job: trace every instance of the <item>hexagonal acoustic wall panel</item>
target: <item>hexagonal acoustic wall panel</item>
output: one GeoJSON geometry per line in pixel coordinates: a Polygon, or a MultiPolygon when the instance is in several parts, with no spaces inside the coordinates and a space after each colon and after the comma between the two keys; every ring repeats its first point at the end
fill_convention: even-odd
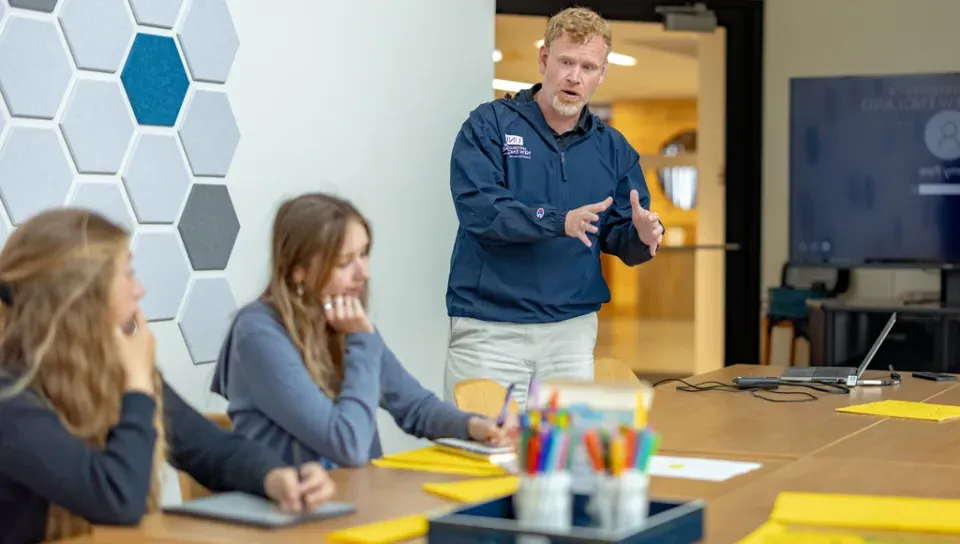
{"type": "Polygon", "coordinates": [[[57,0],[10,0],[10,6],[49,13],[53,11],[57,4],[57,0]]]}
{"type": "Polygon", "coordinates": [[[35,19],[17,15],[10,15],[0,36],[0,90],[5,98],[11,114],[15,116],[53,119],[58,110],[71,78],[71,62],[59,36],[59,32],[54,22],[35,19]]]}
{"type": "Polygon", "coordinates": [[[123,194],[123,190],[118,184],[97,182],[80,183],[69,200],[68,205],[93,211],[102,215],[111,221],[121,226],[132,234],[134,230],[136,223],[132,217],[123,194]]]}
{"type": "Polygon", "coordinates": [[[189,102],[179,133],[189,162],[194,174],[198,176],[226,176],[240,138],[240,133],[227,96],[222,92],[198,90],[193,95],[189,102]]]}
{"type": "Polygon", "coordinates": [[[138,24],[160,28],[171,29],[175,24],[181,8],[182,0],[130,0],[130,4],[136,20],[138,24]]]}
{"type": "Polygon", "coordinates": [[[55,128],[45,128],[16,126],[11,127],[0,150],[0,194],[13,224],[17,226],[44,209],[63,206],[72,183],[73,173],[55,128]]]}
{"type": "Polygon", "coordinates": [[[134,210],[140,222],[147,223],[174,223],[186,196],[190,181],[189,173],[175,136],[148,134],[141,134],[137,139],[123,177],[134,210]]]}
{"type": "Polygon", "coordinates": [[[92,173],[113,174],[117,172],[125,155],[134,131],[134,124],[129,114],[121,87],[117,82],[91,79],[80,79],[74,86],[60,123],[65,139],[80,173],[92,173]]]}
{"type": "Polygon", "coordinates": [[[189,86],[189,82],[173,37],[169,37],[138,33],[134,40],[121,75],[121,79],[138,123],[144,125],[174,126],[189,86]]]}
{"type": "Polygon", "coordinates": [[[194,363],[199,364],[216,361],[221,345],[228,331],[233,316],[237,309],[237,305],[229,285],[225,278],[199,278],[194,280],[189,289],[179,323],[180,328],[194,363]]]}
{"type": "Polygon", "coordinates": [[[145,288],[145,294],[140,305],[149,321],[175,319],[189,282],[191,272],[179,239],[175,232],[150,232],[138,234],[133,246],[133,266],[139,279],[145,288]]]}
{"type": "Polygon", "coordinates": [[[226,82],[239,45],[239,40],[225,0],[192,0],[179,33],[179,37],[190,72],[195,80],[222,83],[226,82]]]}
{"type": "Polygon", "coordinates": [[[194,270],[223,270],[227,265],[240,227],[227,187],[220,185],[195,184],[192,188],[179,221],[178,227],[189,258],[194,270]]]}
{"type": "Polygon", "coordinates": [[[134,31],[133,23],[126,7],[126,0],[66,0],[58,15],[67,42],[76,62],[78,68],[112,73],[118,70],[132,38],[134,31]]]}

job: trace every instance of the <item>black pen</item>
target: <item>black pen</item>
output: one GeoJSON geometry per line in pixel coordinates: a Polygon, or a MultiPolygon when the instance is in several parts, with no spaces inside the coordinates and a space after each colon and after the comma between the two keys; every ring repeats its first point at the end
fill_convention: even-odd
{"type": "MultiPolygon", "coordinates": [[[[293,441],[293,462],[297,475],[297,479],[298,483],[302,483],[302,468],[300,447],[298,441],[293,441]]],[[[301,506],[303,513],[306,513],[306,503],[305,498],[301,496],[301,506]]]]}

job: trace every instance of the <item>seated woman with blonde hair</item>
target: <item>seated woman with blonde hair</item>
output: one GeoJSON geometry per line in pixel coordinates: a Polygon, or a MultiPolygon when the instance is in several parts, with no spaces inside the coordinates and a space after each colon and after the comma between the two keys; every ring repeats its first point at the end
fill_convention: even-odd
{"type": "Polygon", "coordinates": [[[322,194],[306,194],[283,203],[274,219],[272,243],[272,275],[261,298],[240,310],[222,348],[211,390],[226,397],[235,431],[256,440],[290,459],[294,448],[303,448],[308,458],[320,460],[325,467],[358,466],[383,454],[377,427],[377,407],[383,407],[407,434],[430,439],[449,437],[492,443],[506,443],[506,432],[486,417],[465,413],[424,388],[401,364],[371,323],[365,311],[371,241],[368,223],[349,202],[322,194]]]}
{"type": "Polygon", "coordinates": [[[271,498],[284,509],[295,512],[318,505],[333,493],[333,485],[325,471],[316,463],[304,467],[300,475],[263,446],[222,430],[187,404],[163,381],[155,366],[155,340],[138,306],[144,291],[130,267],[129,234],[95,213],[73,209],[56,209],[39,214],[14,230],[0,253],[0,542],[34,542],[89,533],[92,524],[115,525],[137,524],[145,513],[158,510],[165,459],[212,491],[237,490],[271,498]]]}

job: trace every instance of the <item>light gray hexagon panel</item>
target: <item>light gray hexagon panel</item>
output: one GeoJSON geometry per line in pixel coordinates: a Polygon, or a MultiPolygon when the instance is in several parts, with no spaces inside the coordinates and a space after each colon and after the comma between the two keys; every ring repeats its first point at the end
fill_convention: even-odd
{"type": "Polygon", "coordinates": [[[189,258],[194,270],[223,270],[227,266],[240,226],[227,187],[219,185],[194,184],[179,221],[178,227],[189,258]]]}
{"type": "Polygon", "coordinates": [[[123,195],[123,191],[119,185],[114,183],[104,183],[86,182],[78,185],[77,189],[70,198],[68,205],[86,209],[97,212],[132,233],[136,224],[131,215],[123,195]]]}
{"type": "Polygon", "coordinates": [[[130,160],[122,176],[135,212],[141,223],[174,223],[186,196],[190,181],[188,169],[175,136],[148,134],[141,134],[136,139],[130,160]]]}
{"type": "Polygon", "coordinates": [[[15,15],[10,15],[0,36],[0,90],[5,98],[11,114],[15,116],[53,119],[58,110],[70,80],[72,71],[71,63],[60,39],[56,23],[15,15]]]}
{"type": "Polygon", "coordinates": [[[178,35],[190,72],[195,80],[219,83],[226,82],[239,46],[239,40],[227,5],[226,0],[192,0],[178,35]]]}
{"type": "Polygon", "coordinates": [[[137,23],[142,25],[170,29],[175,25],[181,8],[182,0],[130,0],[131,7],[133,11],[137,23]]]}
{"type": "Polygon", "coordinates": [[[187,294],[179,325],[194,363],[199,364],[213,362],[217,359],[219,352],[237,308],[236,302],[226,278],[197,278],[192,283],[187,294]]]}
{"type": "Polygon", "coordinates": [[[57,0],[10,0],[10,6],[48,13],[53,11],[57,4],[57,0]]]}
{"type": "Polygon", "coordinates": [[[148,321],[175,319],[186,291],[190,277],[190,269],[179,240],[175,232],[150,232],[138,234],[133,247],[133,267],[138,278],[145,288],[145,295],[141,302],[141,306],[148,321]]]}
{"type": "Polygon", "coordinates": [[[198,176],[214,176],[223,177],[227,174],[239,140],[240,134],[227,94],[215,91],[200,90],[195,92],[188,105],[184,120],[179,130],[180,137],[193,173],[198,176]]]}
{"type": "Polygon", "coordinates": [[[37,213],[46,209],[63,206],[72,182],[73,174],[55,128],[43,128],[17,126],[11,127],[0,150],[0,195],[14,225],[19,225],[37,213]]]}
{"type": "Polygon", "coordinates": [[[126,0],[66,0],[58,15],[67,42],[77,64],[78,68],[112,73],[118,70],[134,35],[134,26],[125,4],[126,0]]]}
{"type": "Polygon", "coordinates": [[[124,93],[118,82],[88,79],[79,79],[75,85],[60,123],[68,146],[76,164],[78,171],[82,173],[92,173],[113,174],[118,171],[127,149],[134,130],[134,124],[126,105],[124,93]]]}

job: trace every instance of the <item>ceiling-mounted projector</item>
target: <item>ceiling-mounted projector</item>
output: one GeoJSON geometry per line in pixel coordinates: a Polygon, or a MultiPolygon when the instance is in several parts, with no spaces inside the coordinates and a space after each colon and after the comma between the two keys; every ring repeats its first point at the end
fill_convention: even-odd
{"type": "Polygon", "coordinates": [[[664,28],[669,31],[713,32],[717,26],[717,21],[715,13],[707,8],[702,2],[693,5],[681,6],[657,6],[654,11],[664,17],[664,28]]]}

